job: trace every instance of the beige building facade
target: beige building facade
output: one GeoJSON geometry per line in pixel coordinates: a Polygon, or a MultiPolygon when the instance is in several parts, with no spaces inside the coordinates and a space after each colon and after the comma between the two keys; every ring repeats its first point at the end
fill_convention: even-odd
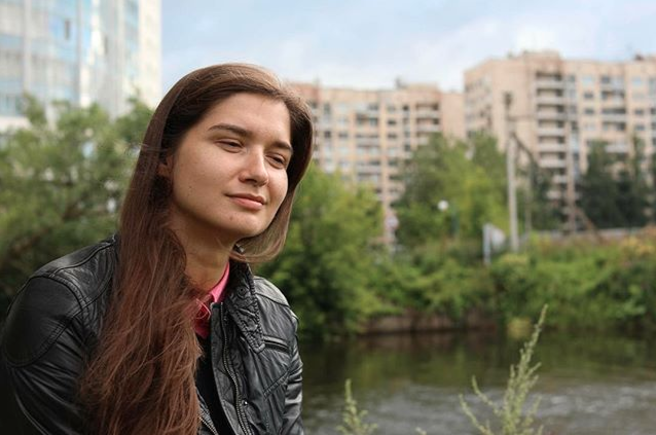
{"type": "Polygon", "coordinates": [[[383,205],[385,217],[385,242],[392,242],[397,223],[391,206],[403,191],[400,171],[403,163],[417,147],[427,143],[431,135],[440,133],[457,138],[465,138],[465,129],[463,111],[464,103],[462,94],[441,92],[435,85],[407,84],[397,81],[395,89],[377,90],[363,90],[323,87],[317,84],[294,84],[296,88],[313,110],[316,132],[314,159],[321,169],[330,173],[339,172],[346,181],[370,185],[383,205]]]}
{"type": "Polygon", "coordinates": [[[104,1],[64,0],[39,1],[35,0],[0,0],[0,131],[27,124],[19,107],[25,92],[34,96],[50,111],[52,101],[68,101],[82,108],[96,102],[114,118],[130,110],[129,97],[138,96],[153,108],[161,99],[161,0],[108,0],[104,1]]]}
{"type": "Polygon", "coordinates": [[[498,139],[501,147],[505,149],[510,132],[514,132],[540,166],[551,175],[552,186],[548,196],[554,203],[562,206],[564,217],[569,217],[574,211],[573,205],[579,197],[576,187],[577,180],[587,168],[587,156],[591,145],[596,141],[606,142],[606,152],[627,155],[633,153],[633,137],[638,137],[644,145],[646,160],[653,154],[656,147],[656,57],[637,56],[633,60],[622,62],[563,59],[556,51],[527,52],[502,59],[487,60],[465,72],[465,124],[468,135],[481,130],[493,133],[498,139]]]}

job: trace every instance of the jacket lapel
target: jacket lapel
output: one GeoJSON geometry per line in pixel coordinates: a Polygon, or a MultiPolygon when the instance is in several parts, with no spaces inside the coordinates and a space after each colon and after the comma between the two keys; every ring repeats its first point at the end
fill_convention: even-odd
{"type": "Polygon", "coordinates": [[[247,264],[231,260],[230,265],[230,275],[228,285],[230,291],[225,302],[228,312],[253,350],[258,353],[264,349],[264,344],[262,331],[260,321],[260,312],[255,293],[255,287],[252,274],[247,264]]]}

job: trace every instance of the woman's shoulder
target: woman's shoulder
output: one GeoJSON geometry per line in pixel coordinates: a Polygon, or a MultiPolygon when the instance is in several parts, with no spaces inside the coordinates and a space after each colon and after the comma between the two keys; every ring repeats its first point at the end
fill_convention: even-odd
{"type": "MultiPolygon", "coordinates": [[[[90,320],[87,308],[93,303],[100,303],[102,294],[108,289],[114,269],[115,257],[114,246],[117,238],[113,237],[96,244],[68,254],[45,265],[37,270],[17,293],[8,310],[2,333],[2,351],[9,360],[16,365],[27,364],[41,355],[65,332],[76,325],[81,326],[90,320]]],[[[82,339],[87,335],[85,331],[79,331],[82,339]]]]}
{"type": "Polygon", "coordinates": [[[289,339],[293,338],[298,324],[298,318],[292,310],[286,298],[280,289],[266,279],[261,277],[254,277],[255,291],[258,301],[261,317],[261,322],[265,336],[270,335],[282,337],[289,339]]]}
{"type": "Polygon", "coordinates": [[[89,283],[94,283],[100,280],[106,279],[108,274],[113,274],[117,257],[118,236],[114,235],[104,240],[70,253],[48,263],[34,272],[27,282],[25,287],[29,287],[30,281],[40,278],[58,281],[75,292],[86,289],[89,283]]]}
{"type": "Polygon", "coordinates": [[[279,305],[289,308],[289,304],[286,298],[280,289],[279,289],[267,279],[259,276],[254,277],[255,290],[256,294],[260,297],[266,298],[279,305]]]}

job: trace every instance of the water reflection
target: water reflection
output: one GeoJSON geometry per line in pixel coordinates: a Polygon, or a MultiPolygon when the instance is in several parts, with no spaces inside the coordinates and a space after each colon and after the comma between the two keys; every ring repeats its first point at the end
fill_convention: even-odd
{"type": "MultiPolygon", "coordinates": [[[[509,365],[516,361],[521,343],[493,333],[465,334],[407,334],[363,338],[356,341],[318,346],[306,344],[302,347],[305,366],[305,419],[308,433],[315,435],[335,434],[341,420],[344,380],[351,377],[355,396],[361,406],[369,411],[369,420],[378,423],[378,435],[395,435],[414,434],[417,426],[432,434],[474,434],[460,409],[457,396],[463,392],[477,411],[487,415],[470,393],[471,376],[475,376],[482,388],[494,398],[500,398],[507,378],[509,365]]],[[[545,427],[545,434],[579,434],[583,435],[656,434],[656,365],[656,350],[649,340],[597,334],[572,335],[549,332],[541,338],[535,358],[541,362],[540,377],[536,390],[543,397],[538,419],[545,427]]]]}

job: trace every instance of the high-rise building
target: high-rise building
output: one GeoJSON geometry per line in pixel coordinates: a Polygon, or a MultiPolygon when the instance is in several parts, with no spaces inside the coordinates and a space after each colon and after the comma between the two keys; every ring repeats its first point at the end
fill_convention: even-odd
{"type": "Polygon", "coordinates": [[[25,122],[20,116],[19,103],[24,93],[33,95],[46,104],[59,100],[66,100],[83,107],[97,101],[111,116],[117,116],[129,109],[128,98],[137,95],[148,104],[154,105],[159,101],[161,90],[161,36],[160,0],[0,0],[0,130],[25,122]]]}
{"type": "Polygon", "coordinates": [[[656,148],[656,56],[636,56],[633,60],[622,62],[563,59],[556,51],[528,52],[502,59],[489,59],[465,72],[465,123],[468,134],[481,130],[490,132],[497,136],[502,147],[506,146],[509,132],[514,132],[519,140],[528,150],[540,167],[551,175],[552,187],[549,193],[550,199],[561,206],[565,217],[572,223],[575,204],[580,195],[576,188],[579,177],[587,168],[587,158],[591,145],[598,141],[607,143],[606,152],[627,155],[633,153],[633,137],[641,139],[646,157],[651,156],[656,148]]]}
{"type": "Polygon", "coordinates": [[[385,217],[385,242],[391,242],[397,224],[392,205],[402,192],[403,188],[400,171],[401,163],[410,157],[413,150],[426,143],[431,135],[440,132],[446,135],[461,138],[465,136],[463,109],[463,97],[461,93],[442,92],[434,85],[415,84],[411,85],[398,81],[394,89],[382,90],[361,90],[323,87],[316,84],[295,84],[296,88],[313,110],[316,128],[315,151],[314,157],[320,168],[329,173],[339,171],[345,180],[371,185],[383,205],[385,217]]]}

